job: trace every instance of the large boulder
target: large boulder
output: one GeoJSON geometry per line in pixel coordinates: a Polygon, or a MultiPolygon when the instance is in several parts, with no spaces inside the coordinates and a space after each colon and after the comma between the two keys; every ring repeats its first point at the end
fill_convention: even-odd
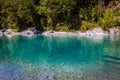
{"type": "Polygon", "coordinates": [[[102,29],[100,28],[95,28],[92,30],[88,30],[86,33],[86,35],[90,36],[101,35],[105,35],[109,34],[102,29]]]}
{"type": "Polygon", "coordinates": [[[14,33],[11,29],[7,29],[4,31],[4,35],[6,35],[14,33]]]}
{"type": "Polygon", "coordinates": [[[6,29],[3,33],[5,36],[10,37],[14,35],[15,35],[17,34],[10,29],[6,29]]]}
{"type": "Polygon", "coordinates": [[[36,31],[35,29],[31,28],[22,32],[20,32],[20,35],[26,36],[30,36],[29,37],[34,35],[36,31]]]}
{"type": "Polygon", "coordinates": [[[110,31],[110,35],[120,35],[120,30],[117,28],[110,28],[110,29],[109,33],[110,31]]]}
{"type": "Polygon", "coordinates": [[[107,36],[108,33],[104,31],[100,28],[94,28],[96,29],[85,31],[87,32],[79,32],[81,31],[77,32],[79,38],[83,38],[83,37],[93,40],[93,41],[99,43],[97,42],[102,42],[106,34],[107,36]]]}
{"type": "Polygon", "coordinates": [[[34,33],[35,34],[42,34],[44,32],[41,30],[36,29],[34,33]]]}

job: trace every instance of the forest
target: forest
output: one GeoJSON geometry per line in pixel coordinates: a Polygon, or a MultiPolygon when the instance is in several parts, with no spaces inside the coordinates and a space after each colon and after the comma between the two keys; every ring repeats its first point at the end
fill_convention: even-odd
{"type": "Polygon", "coordinates": [[[45,31],[46,30],[65,31],[76,31],[81,30],[79,31],[84,31],[92,29],[96,27],[100,27],[104,30],[109,32],[109,28],[115,27],[120,29],[120,0],[0,0],[0,29],[12,29],[15,31],[21,31],[29,28],[34,27],[41,30],[45,31]]]}

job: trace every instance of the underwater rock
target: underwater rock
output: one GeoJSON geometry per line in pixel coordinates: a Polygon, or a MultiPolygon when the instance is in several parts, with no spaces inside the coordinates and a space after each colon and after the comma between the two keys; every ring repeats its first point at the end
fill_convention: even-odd
{"type": "Polygon", "coordinates": [[[45,72],[40,72],[36,77],[34,80],[54,80],[54,78],[52,74],[45,72]]]}
{"type": "Polygon", "coordinates": [[[27,80],[27,77],[26,79],[25,74],[23,70],[14,65],[9,65],[11,66],[1,66],[0,69],[0,80],[27,80]]]}

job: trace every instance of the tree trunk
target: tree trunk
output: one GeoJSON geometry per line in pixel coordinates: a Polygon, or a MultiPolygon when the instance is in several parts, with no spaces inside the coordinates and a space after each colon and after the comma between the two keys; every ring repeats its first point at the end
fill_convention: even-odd
{"type": "Polygon", "coordinates": [[[101,12],[105,11],[105,0],[98,0],[98,7],[100,11],[101,12]]]}
{"type": "Polygon", "coordinates": [[[53,17],[52,22],[52,29],[55,30],[57,22],[55,17],[54,19],[53,17]]]}

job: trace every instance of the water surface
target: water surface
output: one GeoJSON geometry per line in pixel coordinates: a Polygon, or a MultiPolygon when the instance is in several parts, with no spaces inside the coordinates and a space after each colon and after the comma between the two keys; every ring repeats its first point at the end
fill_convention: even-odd
{"type": "MultiPolygon", "coordinates": [[[[11,38],[4,37],[0,37],[0,73],[2,76],[2,72],[7,73],[2,70],[7,69],[9,73],[9,71],[13,71],[10,74],[14,73],[14,68],[21,69],[15,74],[19,74],[21,71],[24,72],[25,76],[29,80],[36,80],[36,76],[40,73],[47,73],[51,75],[52,75],[53,79],[58,80],[119,80],[120,78],[120,38],[118,37],[111,37],[107,36],[102,38],[103,39],[99,39],[84,37],[57,37],[49,36],[51,37],[43,36],[37,36],[29,37],[19,36],[15,36],[11,38]],[[27,77],[32,77],[30,78],[27,77]]],[[[8,74],[7,74],[8,77],[10,75],[8,74]]],[[[50,79],[45,79],[48,80],[50,79]]]]}

